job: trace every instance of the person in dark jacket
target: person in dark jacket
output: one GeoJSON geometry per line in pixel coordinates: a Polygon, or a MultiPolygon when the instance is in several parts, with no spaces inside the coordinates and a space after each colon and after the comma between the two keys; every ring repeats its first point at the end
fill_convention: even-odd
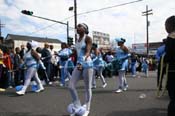
{"type": "Polygon", "coordinates": [[[41,52],[41,56],[42,62],[43,62],[45,67],[46,67],[46,71],[50,82],[48,83],[51,84],[52,84],[51,79],[52,81],[50,74],[51,76],[51,56],[52,58],[51,53],[49,50],[49,45],[50,44],[46,43],[45,42],[44,47],[41,52]]]}
{"type": "Polygon", "coordinates": [[[20,49],[21,48],[17,47],[15,49],[16,54],[15,52],[14,59],[14,64],[13,69],[15,70],[14,73],[14,78],[15,86],[22,84],[21,83],[21,79],[22,81],[21,76],[20,65],[22,62],[20,56],[20,49]]]}
{"type": "Polygon", "coordinates": [[[174,87],[175,83],[175,76],[174,78],[175,72],[175,49],[174,51],[175,47],[175,16],[171,16],[169,17],[168,17],[165,23],[165,27],[168,34],[165,46],[165,63],[167,63],[168,69],[168,73],[167,88],[170,100],[168,107],[168,116],[175,116],[175,85],[174,87]]]}

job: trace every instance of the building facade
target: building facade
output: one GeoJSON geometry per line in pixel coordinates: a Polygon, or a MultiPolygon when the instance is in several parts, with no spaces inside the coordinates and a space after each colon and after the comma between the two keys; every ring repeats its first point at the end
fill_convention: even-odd
{"type": "MultiPolygon", "coordinates": [[[[136,53],[137,54],[146,55],[147,53],[147,44],[145,43],[134,43],[136,44],[132,44],[132,50],[131,51],[136,53]]],[[[149,47],[148,51],[149,51],[148,55],[155,55],[155,54],[157,50],[157,48],[161,46],[162,42],[151,42],[149,43],[149,47]]]]}
{"type": "Polygon", "coordinates": [[[99,48],[103,48],[104,51],[106,51],[110,49],[110,35],[109,34],[96,31],[93,31],[92,33],[93,39],[93,43],[96,43],[97,44],[99,48]]]}
{"type": "Polygon", "coordinates": [[[38,42],[38,47],[39,47],[43,48],[45,43],[47,42],[49,45],[53,45],[54,47],[54,51],[57,51],[61,49],[61,43],[63,42],[59,41],[61,40],[48,38],[36,37],[28,36],[20,35],[8,34],[6,38],[5,39],[4,44],[8,46],[9,47],[15,49],[13,48],[20,47],[22,45],[27,45],[25,44],[29,41],[32,41],[33,40],[38,42]]]}

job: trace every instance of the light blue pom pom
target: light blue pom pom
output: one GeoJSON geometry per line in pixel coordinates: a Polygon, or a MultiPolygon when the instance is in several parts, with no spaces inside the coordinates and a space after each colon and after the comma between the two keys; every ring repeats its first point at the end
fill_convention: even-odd
{"type": "Polygon", "coordinates": [[[18,91],[22,90],[23,86],[24,85],[19,85],[15,87],[16,91],[18,91]]]}
{"type": "Polygon", "coordinates": [[[32,91],[34,91],[38,90],[38,86],[36,85],[32,85],[32,91]]]}

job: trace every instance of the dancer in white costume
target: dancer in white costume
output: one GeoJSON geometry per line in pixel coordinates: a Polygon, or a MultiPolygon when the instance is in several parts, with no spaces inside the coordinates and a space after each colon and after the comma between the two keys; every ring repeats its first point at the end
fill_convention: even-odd
{"type": "Polygon", "coordinates": [[[34,78],[34,79],[36,82],[38,86],[38,89],[34,92],[39,92],[44,90],[44,88],[38,76],[37,70],[38,68],[39,63],[43,68],[45,68],[43,64],[40,59],[39,55],[38,54],[33,48],[37,46],[37,42],[33,41],[32,42],[28,42],[27,45],[27,49],[28,49],[24,56],[24,62],[23,66],[26,66],[27,70],[26,68],[25,80],[24,85],[21,90],[16,92],[19,95],[24,95],[26,91],[26,90],[30,83],[32,78],[34,78]]]}
{"type": "Polygon", "coordinates": [[[118,85],[119,83],[118,89],[114,92],[119,93],[124,91],[122,90],[126,91],[128,88],[128,86],[125,75],[127,67],[128,67],[128,58],[129,58],[131,54],[130,54],[128,49],[124,44],[126,40],[122,38],[117,38],[115,39],[119,47],[115,49],[115,58],[121,62],[120,66],[121,65],[120,69],[116,70],[118,71],[118,83],[119,81],[118,85]]]}
{"type": "Polygon", "coordinates": [[[92,53],[93,51],[92,55],[93,59],[94,71],[92,82],[92,88],[95,89],[96,87],[96,73],[98,77],[99,76],[101,80],[103,85],[102,86],[104,89],[107,85],[107,84],[103,75],[104,74],[102,74],[105,67],[106,62],[103,60],[102,55],[99,49],[98,48],[97,44],[93,43],[92,46],[92,53]]]}
{"type": "MultiPolygon", "coordinates": [[[[79,109],[81,107],[82,107],[80,102],[76,88],[76,85],[78,81],[81,77],[83,77],[85,88],[85,101],[83,107],[85,107],[86,111],[85,112],[82,116],[88,116],[88,115],[90,111],[90,107],[92,95],[91,84],[92,86],[93,68],[93,63],[90,54],[91,49],[92,45],[92,38],[87,35],[88,33],[88,27],[86,24],[82,23],[83,24],[78,24],[77,28],[77,32],[79,35],[79,37],[75,45],[77,51],[77,55],[78,59],[77,60],[77,64],[73,71],[72,76],[69,82],[69,89],[71,94],[73,105],[75,109],[79,109]]],[[[75,111],[70,115],[74,115],[76,114],[76,110],[75,111]]]]}

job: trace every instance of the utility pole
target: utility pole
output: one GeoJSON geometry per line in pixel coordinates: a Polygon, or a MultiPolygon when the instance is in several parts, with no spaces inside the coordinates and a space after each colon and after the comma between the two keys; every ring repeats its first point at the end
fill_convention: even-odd
{"type": "Polygon", "coordinates": [[[149,55],[149,27],[150,23],[148,19],[148,16],[153,14],[152,11],[152,9],[148,10],[148,5],[146,5],[146,11],[142,12],[142,16],[146,16],[146,38],[147,42],[146,40],[147,50],[147,58],[149,55]]]}
{"type": "Polygon", "coordinates": [[[2,35],[2,31],[1,31],[4,26],[5,25],[1,23],[1,19],[0,22],[0,38],[2,35]]]}
{"type": "Polygon", "coordinates": [[[74,20],[75,34],[75,44],[77,41],[77,2],[78,1],[74,0],[74,20]]]}

